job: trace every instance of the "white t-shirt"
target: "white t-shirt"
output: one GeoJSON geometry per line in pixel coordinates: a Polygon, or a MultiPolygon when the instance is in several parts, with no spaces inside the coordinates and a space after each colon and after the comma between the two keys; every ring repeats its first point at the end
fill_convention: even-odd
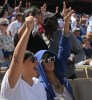
{"type": "Polygon", "coordinates": [[[47,100],[47,98],[45,90],[42,83],[40,83],[40,82],[37,78],[33,78],[33,85],[31,86],[23,80],[22,81],[21,76],[13,89],[10,88],[8,80],[8,75],[7,71],[2,82],[1,89],[1,96],[8,100],[47,100]]]}
{"type": "Polygon", "coordinates": [[[21,26],[23,24],[21,23],[16,20],[17,21],[12,22],[9,26],[8,25],[7,32],[11,32],[12,37],[14,37],[14,36],[21,26]]]}

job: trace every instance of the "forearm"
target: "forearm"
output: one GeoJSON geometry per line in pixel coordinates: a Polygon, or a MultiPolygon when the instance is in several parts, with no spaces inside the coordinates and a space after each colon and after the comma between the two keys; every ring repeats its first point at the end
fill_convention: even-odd
{"type": "Polygon", "coordinates": [[[24,53],[25,53],[27,43],[29,36],[30,31],[26,30],[25,31],[19,42],[16,47],[14,51],[14,52],[10,66],[9,70],[8,71],[8,77],[10,88],[14,88],[20,76],[23,64],[24,53]]]}
{"type": "Polygon", "coordinates": [[[26,50],[28,39],[29,39],[30,31],[26,29],[21,38],[15,49],[14,54],[14,56],[13,57],[17,60],[15,61],[22,62],[23,62],[24,54],[24,53],[26,50]]]}
{"type": "Polygon", "coordinates": [[[26,26],[25,21],[20,29],[19,28],[17,35],[18,33],[18,39],[20,39],[26,28],[26,26]]]}
{"type": "Polygon", "coordinates": [[[62,59],[67,61],[68,58],[70,54],[70,44],[69,37],[64,36],[64,35],[63,33],[59,44],[59,46],[58,57],[61,61],[62,59]]]}
{"type": "Polygon", "coordinates": [[[70,18],[67,22],[67,20],[64,21],[64,34],[68,34],[69,32],[69,28],[70,18]]]}

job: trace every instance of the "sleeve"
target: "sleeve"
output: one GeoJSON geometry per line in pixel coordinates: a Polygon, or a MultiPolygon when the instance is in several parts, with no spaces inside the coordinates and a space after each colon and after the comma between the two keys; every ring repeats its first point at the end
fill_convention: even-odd
{"type": "Polygon", "coordinates": [[[74,34],[71,33],[70,36],[70,41],[71,49],[71,53],[75,54],[74,55],[74,59],[75,63],[77,63],[84,60],[85,55],[84,51],[81,46],[77,43],[76,36],[75,38],[74,34]]]}
{"type": "Polygon", "coordinates": [[[70,54],[70,45],[69,36],[64,36],[64,33],[61,37],[61,39],[59,45],[58,57],[60,61],[61,67],[60,68],[63,74],[65,75],[66,70],[67,66],[68,59],[70,54]]]}
{"type": "Polygon", "coordinates": [[[7,8],[7,4],[4,4],[4,5],[0,11],[0,18],[4,16],[5,11],[7,8]]]}
{"type": "Polygon", "coordinates": [[[20,77],[15,86],[13,89],[11,89],[9,84],[8,77],[8,70],[7,70],[3,79],[1,86],[1,96],[5,98],[9,98],[10,94],[11,94],[16,91],[18,86],[20,82],[21,77],[20,77]]]}

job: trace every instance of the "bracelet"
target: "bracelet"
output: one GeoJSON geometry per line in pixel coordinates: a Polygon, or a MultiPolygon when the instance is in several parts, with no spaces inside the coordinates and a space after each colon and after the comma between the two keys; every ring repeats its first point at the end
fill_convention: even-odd
{"type": "Polygon", "coordinates": [[[69,37],[70,35],[70,31],[67,33],[64,32],[64,30],[62,30],[63,34],[65,37],[69,37]]]}
{"type": "Polygon", "coordinates": [[[64,33],[63,35],[66,37],[69,37],[71,35],[67,33],[68,34],[64,33]]]}
{"type": "Polygon", "coordinates": [[[70,32],[67,33],[63,32],[63,34],[65,37],[69,37],[70,36],[70,32]]]}

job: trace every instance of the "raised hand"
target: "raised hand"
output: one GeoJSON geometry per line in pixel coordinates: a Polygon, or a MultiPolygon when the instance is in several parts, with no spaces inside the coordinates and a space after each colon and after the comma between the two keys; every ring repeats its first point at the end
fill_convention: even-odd
{"type": "Polygon", "coordinates": [[[27,16],[29,17],[26,17],[25,21],[26,25],[26,29],[29,31],[32,31],[34,24],[34,18],[31,16],[27,16]]]}
{"type": "Polygon", "coordinates": [[[56,13],[60,12],[58,11],[59,7],[57,5],[56,8],[56,13]]]}
{"type": "Polygon", "coordinates": [[[9,3],[8,2],[8,0],[5,0],[5,4],[9,3]]]}
{"type": "Polygon", "coordinates": [[[63,2],[63,11],[64,23],[65,23],[64,26],[64,31],[65,33],[69,33],[69,29],[70,19],[71,16],[74,12],[74,10],[71,10],[71,7],[67,9],[66,8],[66,4],[67,3],[63,2]]]}
{"type": "Polygon", "coordinates": [[[47,9],[47,4],[46,3],[41,7],[41,11],[43,15],[44,15],[47,9]]]}

